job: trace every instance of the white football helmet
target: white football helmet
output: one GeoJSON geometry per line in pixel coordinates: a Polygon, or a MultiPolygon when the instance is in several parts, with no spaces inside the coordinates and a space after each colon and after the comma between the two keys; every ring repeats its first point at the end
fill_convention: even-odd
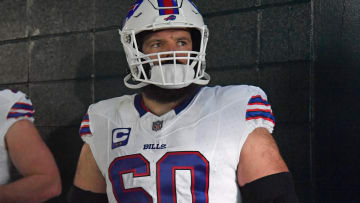
{"type": "Polygon", "coordinates": [[[191,0],[137,0],[131,8],[125,20],[123,27],[119,32],[131,73],[124,78],[124,82],[127,87],[134,89],[143,87],[149,84],[153,84],[160,87],[170,89],[175,89],[185,87],[192,83],[203,85],[209,84],[210,76],[205,71],[205,52],[208,40],[209,32],[198,9],[191,0]],[[191,33],[199,33],[195,40],[192,34],[193,47],[198,50],[188,51],[173,51],[145,54],[140,50],[142,45],[137,40],[136,35],[145,31],[153,31],[165,29],[173,29],[175,28],[183,28],[196,31],[191,33]],[[180,64],[175,62],[179,59],[186,59],[187,64],[180,64]],[[162,61],[174,61],[170,64],[162,64],[162,61]],[[136,84],[128,82],[131,78],[136,84]],[[151,56],[156,56],[156,59],[150,59],[151,56]],[[166,58],[160,58],[166,54],[166,58]]]}

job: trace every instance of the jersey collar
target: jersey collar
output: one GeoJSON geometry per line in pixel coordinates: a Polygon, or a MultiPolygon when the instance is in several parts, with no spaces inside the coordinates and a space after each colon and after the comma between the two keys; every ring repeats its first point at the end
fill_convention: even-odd
{"type": "MultiPolygon", "coordinates": [[[[140,118],[141,117],[147,113],[147,112],[151,112],[150,111],[144,104],[141,94],[137,94],[135,97],[134,101],[134,105],[139,114],[140,118]]],[[[177,106],[172,110],[174,110],[176,115],[178,114],[187,107],[198,93],[199,92],[201,88],[199,87],[192,96],[191,96],[187,98],[177,106]]]]}

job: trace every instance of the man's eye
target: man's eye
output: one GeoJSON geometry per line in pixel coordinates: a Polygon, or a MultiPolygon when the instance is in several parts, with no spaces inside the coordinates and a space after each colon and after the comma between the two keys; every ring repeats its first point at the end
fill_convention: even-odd
{"type": "Polygon", "coordinates": [[[160,43],[153,43],[155,44],[151,44],[151,48],[159,48],[160,47],[160,43]]]}
{"type": "Polygon", "coordinates": [[[185,46],[187,43],[184,41],[179,41],[177,42],[179,46],[185,46]]]}

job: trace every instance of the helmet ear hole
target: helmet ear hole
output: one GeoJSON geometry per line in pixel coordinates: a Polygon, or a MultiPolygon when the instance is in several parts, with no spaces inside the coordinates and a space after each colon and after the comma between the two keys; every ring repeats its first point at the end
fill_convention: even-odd
{"type": "Polygon", "coordinates": [[[143,52],[142,47],[144,42],[146,38],[147,35],[148,37],[148,33],[149,35],[152,31],[147,30],[142,32],[141,32],[135,35],[136,40],[138,48],[140,52],[143,52]]]}
{"type": "Polygon", "coordinates": [[[191,27],[190,32],[191,36],[193,45],[193,51],[200,51],[201,36],[201,32],[198,29],[192,28],[191,27]]]}

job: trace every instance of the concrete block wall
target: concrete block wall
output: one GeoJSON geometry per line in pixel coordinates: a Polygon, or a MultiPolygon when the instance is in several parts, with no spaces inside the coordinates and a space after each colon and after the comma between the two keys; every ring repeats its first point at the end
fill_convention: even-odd
{"type": "Polygon", "coordinates": [[[311,33],[312,29],[311,8],[311,1],[229,1],[225,4],[219,1],[198,1],[198,6],[204,14],[208,26],[210,30],[210,38],[207,55],[208,67],[209,72],[212,77],[211,85],[217,85],[246,84],[259,86],[265,91],[272,106],[276,120],[276,126],[273,134],[278,143],[281,152],[294,176],[297,192],[302,202],[308,203],[313,201],[312,196],[311,130],[312,115],[311,108],[312,91],[311,86],[313,81],[311,77],[312,69],[311,33]]]}
{"type": "MultiPolygon", "coordinates": [[[[66,193],[72,181],[82,142],[78,134],[79,124],[90,103],[132,92],[123,85],[122,79],[126,72],[127,63],[117,33],[132,1],[98,0],[67,0],[57,1],[35,0],[2,0],[0,4],[0,65],[0,88],[14,88],[26,92],[31,98],[36,109],[36,124],[47,143],[54,154],[62,175],[64,195],[47,202],[64,202],[66,193]]],[[[210,39],[207,52],[208,72],[212,76],[211,85],[246,84],[260,86],[267,94],[273,108],[277,123],[273,134],[279,145],[280,150],[294,176],[297,191],[302,203],[312,202],[311,124],[312,120],[311,108],[312,94],[312,53],[311,49],[312,37],[311,0],[234,0],[230,1],[199,0],[195,2],[200,9],[210,30],[210,39]]]]}
{"type": "Polygon", "coordinates": [[[360,140],[359,138],[360,130],[360,122],[359,117],[360,107],[357,102],[360,97],[360,34],[360,2],[356,0],[348,0],[344,1],[334,0],[329,1],[323,0],[315,1],[315,13],[317,14],[315,24],[316,41],[315,74],[316,78],[315,83],[316,102],[315,103],[315,118],[314,161],[316,164],[315,177],[317,188],[316,195],[319,202],[348,202],[355,203],[360,202],[360,163],[358,160],[360,140]]]}

